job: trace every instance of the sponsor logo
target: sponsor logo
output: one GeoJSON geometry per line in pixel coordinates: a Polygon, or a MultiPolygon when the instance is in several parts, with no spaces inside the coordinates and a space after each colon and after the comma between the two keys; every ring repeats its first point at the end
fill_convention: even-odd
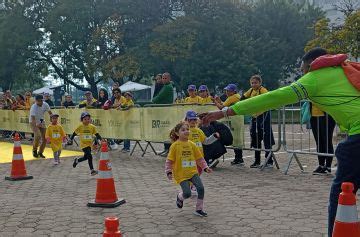
{"type": "Polygon", "coordinates": [[[170,125],[170,121],[154,120],[152,120],[152,128],[162,128],[169,127],[170,125]]]}

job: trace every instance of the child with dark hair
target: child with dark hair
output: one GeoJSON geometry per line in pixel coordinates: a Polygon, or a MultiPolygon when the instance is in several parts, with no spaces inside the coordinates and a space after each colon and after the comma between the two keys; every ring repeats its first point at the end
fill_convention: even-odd
{"type": "Polygon", "coordinates": [[[92,176],[97,174],[98,172],[94,169],[92,159],[93,161],[93,158],[91,152],[93,137],[94,135],[98,140],[102,139],[98,132],[97,132],[96,128],[93,124],[89,123],[91,122],[91,117],[89,113],[87,112],[82,112],[80,119],[81,119],[82,124],[78,126],[72,135],[68,144],[71,145],[75,136],[79,134],[80,140],[80,146],[84,153],[84,156],[80,158],[75,158],[73,164],[74,169],[76,167],[78,163],[83,161],[88,160],[88,162],[91,173],[92,176]]]}
{"type": "Polygon", "coordinates": [[[104,104],[109,100],[108,97],[108,93],[106,89],[102,88],[100,90],[99,88],[98,97],[98,106],[99,108],[103,108],[104,104]]]}
{"type": "MultiPolygon", "coordinates": [[[[266,112],[254,114],[252,116],[250,127],[251,143],[251,147],[259,149],[262,147],[261,143],[263,140],[265,149],[269,149],[270,150],[275,143],[273,134],[271,126],[271,115],[270,111],[266,111],[266,112]]],[[[251,87],[248,91],[243,94],[242,99],[245,99],[257,96],[269,92],[266,88],[262,86],[262,79],[260,75],[253,75],[250,79],[250,83],[251,87]]],[[[254,163],[249,168],[256,168],[260,167],[261,155],[261,151],[255,151],[255,159],[254,163]]],[[[271,156],[266,165],[266,167],[271,168],[273,167],[273,160],[271,156]]],[[[270,155],[270,151],[265,151],[265,158],[270,155]]]]}
{"type": "Polygon", "coordinates": [[[182,191],[177,195],[176,204],[178,208],[182,208],[184,200],[190,198],[192,194],[190,184],[191,182],[196,188],[198,193],[196,207],[194,214],[205,218],[207,214],[204,210],[203,202],[204,196],[204,187],[198,173],[197,164],[204,171],[210,174],[211,170],[207,165],[200,151],[193,142],[189,140],[189,126],[187,122],[184,121],[177,124],[170,133],[170,138],[173,142],[170,148],[168,156],[165,165],[165,171],[168,178],[170,180],[174,179],[175,182],[181,186],[182,191]]]}

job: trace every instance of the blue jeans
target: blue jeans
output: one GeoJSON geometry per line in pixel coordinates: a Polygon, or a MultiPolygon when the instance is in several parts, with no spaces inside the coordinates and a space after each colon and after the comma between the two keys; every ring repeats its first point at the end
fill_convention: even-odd
{"type": "Polygon", "coordinates": [[[352,182],[354,185],[354,194],[358,190],[360,183],[360,159],[359,155],[360,151],[360,134],[350,136],[343,142],[338,145],[336,150],[335,155],[338,161],[337,168],[336,176],[333,181],[330,193],[328,212],[328,236],[331,237],[336,216],[338,202],[338,198],[341,191],[341,184],[344,182],[352,182]]]}
{"type": "Polygon", "coordinates": [[[123,140],[123,145],[124,143],[123,149],[128,150],[130,150],[130,140],[123,140]]]}

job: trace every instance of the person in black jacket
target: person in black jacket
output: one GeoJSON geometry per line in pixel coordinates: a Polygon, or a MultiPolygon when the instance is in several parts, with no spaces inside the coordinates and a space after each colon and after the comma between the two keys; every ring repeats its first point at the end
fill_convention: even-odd
{"type": "Polygon", "coordinates": [[[204,154],[204,158],[210,167],[214,169],[219,162],[217,159],[224,155],[227,151],[225,147],[227,145],[231,145],[233,141],[233,137],[229,128],[224,124],[220,122],[214,121],[207,125],[202,124],[199,128],[203,131],[206,136],[210,136],[215,133],[217,132],[220,134],[219,138],[220,139],[209,145],[203,145],[204,154]]]}
{"type": "Polygon", "coordinates": [[[162,78],[162,74],[157,74],[155,78],[154,76],[155,84],[155,86],[153,96],[153,98],[157,96],[162,88],[163,87],[162,78]]]}

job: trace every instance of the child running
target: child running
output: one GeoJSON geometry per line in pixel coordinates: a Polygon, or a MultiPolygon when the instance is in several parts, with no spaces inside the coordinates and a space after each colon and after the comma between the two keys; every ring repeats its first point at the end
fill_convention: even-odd
{"type": "Polygon", "coordinates": [[[81,115],[81,120],[82,124],[78,126],[78,127],[74,132],[72,135],[68,144],[72,144],[73,140],[76,135],[79,135],[80,139],[80,146],[84,153],[84,156],[80,158],[75,158],[73,164],[74,169],[76,167],[78,163],[83,161],[88,160],[88,162],[91,173],[92,176],[96,175],[98,172],[94,169],[92,160],[93,160],[92,154],[91,153],[91,149],[93,138],[94,135],[98,140],[102,140],[101,136],[99,134],[96,129],[94,125],[90,123],[91,121],[91,117],[89,113],[87,112],[82,112],[81,115]]]}
{"type": "Polygon", "coordinates": [[[62,126],[58,123],[58,119],[59,115],[57,114],[52,114],[50,117],[51,123],[47,128],[45,136],[48,141],[50,141],[51,147],[53,151],[54,157],[54,165],[56,165],[60,164],[60,156],[62,149],[62,142],[65,137],[66,136],[62,126]]]}
{"type": "Polygon", "coordinates": [[[187,122],[183,121],[175,126],[170,133],[170,137],[173,142],[171,146],[165,165],[165,171],[168,178],[170,180],[174,179],[177,184],[180,184],[182,191],[177,196],[176,204],[178,208],[182,208],[184,200],[190,198],[192,193],[190,187],[190,182],[194,184],[198,193],[196,207],[194,214],[205,218],[207,214],[204,210],[204,187],[197,171],[196,165],[199,165],[204,172],[210,173],[211,169],[207,165],[200,151],[193,142],[189,141],[189,126],[187,122]]]}
{"type": "MultiPolygon", "coordinates": [[[[185,116],[185,120],[187,123],[188,121],[190,134],[189,135],[189,140],[195,143],[195,144],[199,149],[202,155],[202,157],[204,157],[203,144],[205,145],[209,145],[213,143],[219,139],[221,135],[217,132],[208,137],[207,138],[203,131],[199,128],[198,127],[198,120],[199,122],[198,116],[196,112],[192,110],[188,110],[185,116]]],[[[216,158],[209,166],[212,168],[216,166],[219,162],[216,158]]],[[[202,168],[198,166],[198,172],[200,176],[202,172],[202,168]]]]}

